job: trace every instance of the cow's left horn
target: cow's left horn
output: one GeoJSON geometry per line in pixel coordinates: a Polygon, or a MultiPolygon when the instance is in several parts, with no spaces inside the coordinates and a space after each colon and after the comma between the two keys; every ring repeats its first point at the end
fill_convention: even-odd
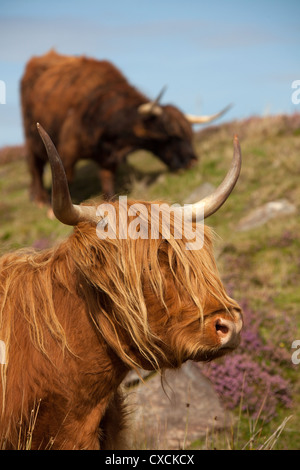
{"type": "Polygon", "coordinates": [[[232,104],[229,105],[219,112],[213,115],[209,116],[199,116],[187,114],[186,113],[185,118],[192,124],[202,124],[211,122],[216,119],[220,117],[228,111],[232,106],[232,104]]]}
{"type": "Polygon", "coordinates": [[[235,134],[234,141],[234,152],[230,169],[229,170],[223,181],[213,193],[196,203],[184,206],[180,208],[185,212],[187,218],[195,221],[199,221],[208,217],[217,211],[222,206],[229,196],[235,186],[240,174],[242,158],[241,155],[241,151],[238,138],[235,134]]]}
{"type": "Polygon", "coordinates": [[[39,123],[37,123],[37,128],[45,146],[51,167],[52,179],[52,207],[54,214],[58,220],[67,225],[75,226],[80,222],[85,221],[100,220],[96,218],[96,209],[92,206],[83,206],[75,205],[72,203],[69,191],[68,184],[64,168],[60,157],[51,139],[47,133],[39,123]]]}
{"type": "Polygon", "coordinates": [[[166,90],[166,86],[164,86],[157,97],[154,101],[144,103],[138,107],[138,113],[142,115],[148,116],[153,115],[161,115],[163,111],[159,103],[162,97],[166,90]]]}

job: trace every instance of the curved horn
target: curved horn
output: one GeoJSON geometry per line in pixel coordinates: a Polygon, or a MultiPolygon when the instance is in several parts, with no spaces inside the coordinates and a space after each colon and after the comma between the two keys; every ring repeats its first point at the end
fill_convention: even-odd
{"type": "Polygon", "coordinates": [[[228,110],[234,105],[230,104],[218,113],[215,114],[210,116],[199,116],[187,114],[186,113],[185,118],[192,124],[202,124],[210,122],[220,117],[228,111],[228,110]]]}
{"type": "Polygon", "coordinates": [[[157,115],[161,115],[163,111],[159,103],[162,97],[166,90],[166,86],[164,86],[155,100],[150,102],[144,103],[138,107],[138,113],[142,115],[152,115],[150,114],[157,115]]]}
{"type": "Polygon", "coordinates": [[[79,222],[96,220],[96,209],[92,206],[85,206],[73,205],[71,199],[69,191],[67,179],[63,165],[59,155],[51,139],[47,133],[39,123],[37,123],[37,128],[45,146],[51,167],[52,179],[52,207],[54,214],[58,220],[67,225],[76,226],[79,222]]]}
{"type": "Polygon", "coordinates": [[[234,152],[230,168],[222,183],[219,186],[212,194],[206,197],[195,204],[187,205],[181,208],[189,215],[186,216],[196,221],[208,217],[217,211],[222,206],[229,196],[235,186],[240,174],[242,158],[241,155],[241,151],[239,141],[236,134],[234,137],[234,152]]]}

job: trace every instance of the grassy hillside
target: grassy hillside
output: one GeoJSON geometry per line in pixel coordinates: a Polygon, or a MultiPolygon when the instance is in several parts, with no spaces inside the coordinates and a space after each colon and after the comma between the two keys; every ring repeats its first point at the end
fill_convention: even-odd
{"type": "MultiPolygon", "coordinates": [[[[235,133],[239,135],[243,156],[243,165],[240,179],[231,197],[218,213],[208,220],[218,235],[216,242],[216,255],[222,278],[230,292],[245,308],[247,330],[235,360],[221,362],[208,372],[222,396],[226,405],[239,415],[239,441],[242,435],[245,443],[251,426],[259,429],[258,422],[264,421],[257,437],[262,442],[276,430],[287,416],[291,416],[275,448],[300,449],[299,427],[300,423],[300,365],[293,365],[291,360],[293,340],[300,339],[300,274],[300,183],[300,115],[251,119],[207,128],[195,134],[195,147],[200,160],[195,168],[179,174],[170,174],[160,161],[147,152],[138,152],[130,156],[128,163],[120,168],[117,178],[118,192],[132,197],[150,200],[161,198],[169,202],[183,203],[196,188],[206,182],[217,186],[225,175],[232,157],[232,140],[235,133]],[[245,231],[238,230],[239,222],[253,210],[268,202],[285,199],[297,208],[293,214],[274,218],[260,226],[245,231]],[[224,389],[224,377],[232,377],[231,388],[224,389]],[[236,396],[236,391],[241,385],[241,376],[243,393],[236,396]],[[223,369],[222,384],[218,379],[223,369]]],[[[52,245],[66,236],[72,230],[47,217],[47,208],[41,209],[32,205],[28,198],[29,179],[22,149],[13,150],[5,149],[0,153],[0,185],[1,189],[0,212],[0,254],[26,245],[41,249],[52,245]]],[[[89,162],[79,162],[76,179],[70,188],[75,202],[97,195],[101,191],[95,165],[89,162]]],[[[214,437],[208,447],[226,447],[228,439],[223,436],[214,437]]],[[[49,186],[49,169],[45,177],[49,186]]]]}

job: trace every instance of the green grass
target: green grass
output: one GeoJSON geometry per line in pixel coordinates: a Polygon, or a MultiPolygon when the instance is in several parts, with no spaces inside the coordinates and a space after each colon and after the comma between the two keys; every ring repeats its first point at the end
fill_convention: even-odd
{"type": "MultiPolygon", "coordinates": [[[[300,339],[300,275],[300,186],[299,182],[300,164],[299,116],[279,116],[261,119],[254,118],[247,121],[231,123],[206,129],[195,135],[195,148],[200,160],[193,169],[175,174],[169,173],[166,168],[156,157],[146,152],[136,152],[129,157],[128,162],[120,167],[117,177],[117,192],[133,198],[147,200],[162,199],[171,203],[177,202],[182,203],[201,183],[208,182],[215,186],[220,183],[230,164],[233,150],[232,140],[235,133],[239,135],[243,156],[242,172],[237,185],[227,203],[208,222],[218,234],[215,248],[218,265],[225,284],[230,284],[235,298],[239,301],[247,301],[252,309],[258,309],[263,316],[271,308],[280,325],[281,318],[286,314],[291,320],[293,339],[300,339]],[[271,220],[263,226],[244,232],[236,231],[237,223],[251,210],[269,201],[283,198],[287,199],[298,207],[294,215],[271,220]]],[[[34,206],[28,199],[29,177],[24,157],[0,165],[0,254],[22,247],[35,246],[50,246],[66,237],[72,229],[47,218],[47,209],[34,206]]],[[[294,415],[286,424],[274,448],[295,449],[300,447],[299,429],[300,423],[299,368],[286,367],[282,374],[291,379],[295,404],[292,410],[278,410],[278,416],[264,427],[257,437],[260,445],[277,430],[288,416],[294,415]]],[[[90,162],[80,162],[77,167],[76,179],[71,186],[72,197],[76,203],[99,194],[101,190],[95,165],[90,162]]],[[[218,443],[209,441],[210,449],[218,445],[228,449],[228,442],[234,442],[234,447],[245,445],[249,438],[249,416],[240,416],[238,411],[239,420],[239,441],[232,441],[234,435],[218,435],[218,443]]],[[[262,328],[262,334],[269,338],[278,333],[278,326],[265,324],[262,328]]],[[[284,344],[285,348],[292,353],[291,344],[284,344]]],[[[50,175],[47,169],[46,180],[49,187],[50,175]]]]}

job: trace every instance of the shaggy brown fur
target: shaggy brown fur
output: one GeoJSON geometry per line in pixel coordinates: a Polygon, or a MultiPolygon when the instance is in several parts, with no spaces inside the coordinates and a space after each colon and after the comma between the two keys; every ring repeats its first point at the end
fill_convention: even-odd
{"type": "MultiPolygon", "coordinates": [[[[28,427],[32,410],[38,402],[39,407],[32,439],[32,448],[47,448],[64,449],[114,449],[123,446],[121,432],[126,423],[120,385],[130,369],[140,367],[150,370],[179,367],[186,360],[210,360],[227,352],[221,348],[212,320],[216,315],[235,320],[234,312],[241,310],[236,302],[228,297],[221,282],[213,256],[211,230],[205,226],[205,239],[203,249],[196,251],[186,250],[185,239],[163,239],[161,231],[158,239],[111,239],[101,240],[97,237],[95,224],[79,223],[68,239],[52,249],[40,252],[21,251],[3,256],[0,261],[0,338],[6,345],[6,365],[2,365],[0,396],[1,412],[0,436],[5,448],[18,448],[20,432],[28,427]]],[[[150,204],[147,204],[150,222],[150,204]]]]}
{"type": "Polygon", "coordinates": [[[149,150],[159,157],[172,170],[188,167],[197,158],[192,147],[192,128],[181,111],[172,105],[162,106],[163,111],[161,115],[141,115],[138,111],[139,106],[150,101],[147,97],[131,86],[121,72],[109,62],[83,57],[74,57],[59,55],[54,50],[40,57],[33,57],[28,63],[21,84],[21,92],[23,119],[31,178],[31,197],[38,202],[48,202],[48,197],[43,184],[43,170],[47,160],[44,146],[36,131],[36,122],[40,123],[49,133],[60,154],[69,181],[72,180],[75,164],[80,159],[92,159],[100,165],[100,177],[104,196],[110,199],[114,194],[114,175],[118,166],[130,152],[139,149],[149,150]]]}

